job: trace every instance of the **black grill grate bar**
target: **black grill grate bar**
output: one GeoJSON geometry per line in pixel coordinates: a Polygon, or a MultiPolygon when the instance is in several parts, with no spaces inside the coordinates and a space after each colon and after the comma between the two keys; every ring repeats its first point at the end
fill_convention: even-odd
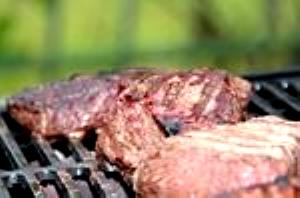
{"type": "Polygon", "coordinates": [[[10,198],[10,197],[9,193],[2,180],[0,180],[0,198],[10,198]]]}
{"type": "Polygon", "coordinates": [[[300,93],[300,78],[299,81],[288,81],[288,85],[294,86],[293,87],[298,93],[300,93]]]}
{"type": "Polygon", "coordinates": [[[81,161],[91,161],[95,159],[95,158],[92,157],[90,152],[88,152],[88,151],[83,145],[80,140],[76,139],[71,139],[70,142],[73,146],[74,151],[80,160],[81,161]]]}
{"type": "Polygon", "coordinates": [[[18,145],[14,139],[12,135],[9,131],[6,125],[0,117],[0,136],[1,142],[5,151],[10,159],[12,167],[15,169],[24,167],[29,164],[28,163],[25,157],[21,151],[18,145]]]}
{"type": "Polygon", "coordinates": [[[97,179],[96,181],[91,175],[93,169],[88,167],[77,167],[73,168],[70,168],[69,171],[70,174],[75,181],[76,183],[79,187],[81,189],[85,186],[89,189],[84,189],[85,194],[89,197],[104,197],[104,192],[100,186],[100,183],[97,183],[97,179]]]}
{"type": "Polygon", "coordinates": [[[40,188],[39,182],[35,176],[28,172],[24,172],[21,174],[25,176],[24,177],[32,193],[35,198],[43,197],[43,193],[40,188]]]}
{"type": "Polygon", "coordinates": [[[59,197],[64,197],[68,198],[69,190],[68,190],[66,185],[63,183],[61,178],[58,174],[56,170],[54,169],[52,169],[46,168],[42,170],[35,173],[35,174],[39,181],[41,185],[46,186],[53,186],[55,189],[59,197]]]}
{"type": "Polygon", "coordinates": [[[91,177],[100,185],[102,190],[103,190],[104,196],[105,197],[112,197],[112,194],[114,198],[119,198],[136,197],[134,196],[129,196],[128,191],[127,193],[126,188],[124,188],[120,182],[115,182],[117,181],[112,178],[108,177],[102,172],[92,172],[91,177]]]}
{"type": "Polygon", "coordinates": [[[27,179],[24,172],[22,171],[14,171],[6,177],[2,178],[5,183],[5,185],[11,197],[19,197],[21,193],[23,195],[21,196],[30,197],[41,197],[42,193],[43,192],[38,192],[38,188],[36,188],[36,190],[31,189],[31,188],[27,179]],[[36,194],[33,193],[35,192],[36,194]]]}
{"type": "Polygon", "coordinates": [[[94,178],[93,169],[92,167],[79,167],[81,168],[75,167],[77,168],[70,168],[69,171],[72,176],[73,179],[78,183],[83,183],[89,188],[89,192],[88,194],[92,197],[104,197],[104,192],[102,188],[103,187],[99,185],[102,184],[96,179],[94,178]]]}
{"type": "Polygon", "coordinates": [[[273,85],[268,83],[262,83],[262,87],[271,93],[277,98],[281,101],[283,102],[295,111],[300,112],[300,107],[298,103],[294,102],[294,98],[292,97],[288,94],[285,91],[281,90],[273,85]]]}
{"type": "Polygon", "coordinates": [[[48,163],[55,166],[56,165],[60,162],[54,153],[49,143],[43,138],[39,136],[35,136],[34,139],[34,140],[36,144],[36,148],[40,154],[48,163]]]}
{"type": "Polygon", "coordinates": [[[267,114],[274,115],[282,116],[282,111],[279,111],[279,110],[272,107],[268,101],[261,97],[257,95],[253,95],[252,99],[251,100],[252,103],[257,107],[267,114]]]}
{"type": "Polygon", "coordinates": [[[60,179],[60,180],[66,189],[66,193],[65,196],[69,198],[75,198],[82,197],[81,194],[81,193],[71,175],[64,171],[58,171],[58,176],[60,179]]]}

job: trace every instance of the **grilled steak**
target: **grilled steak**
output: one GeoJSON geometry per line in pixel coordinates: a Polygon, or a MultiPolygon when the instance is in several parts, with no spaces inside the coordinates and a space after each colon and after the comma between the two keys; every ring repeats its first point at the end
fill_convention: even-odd
{"type": "Polygon", "coordinates": [[[230,76],[224,72],[205,69],[186,72],[181,72],[163,73],[159,75],[156,73],[137,74],[128,72],[123,79],[133,79],[128,85],[119,95],[116,99],[114,110],[107,112],[104,121],[105,126],[99,127],[98,131],[99,137],[97,141],[97,149],[98,157],[100,162],[107,161],[117,166],[125,175],[129,175],[138,166],[139,162],[144,160],[148,153],[162,143],[167,135],[171,135],[179,131],[185,131],[191,128],[207,128],[211,127],[217,123],[228,122],[236,122],[242,119],[245,106],[249,98],[250,92],[250,86],[246,81],[230,76]],[[210,93],[215,89],[219,89],[214,94],[210,93]],[[220,85],[213,83],[218,81],[220,85]],[[220,101],[221,104],[216,104],[220,101]]]}
{"type": "Polygon", "coordinates": [[[9,99],[7,108],[12,117],[21,124],[35,133],[39,133],[46,137],[60,135],[62,134],[73,137],[83,136],[85,131],[96,127],[100,125],[103,115],[112,104],[115,103],[118,94],[131,84],[142,80],[150,76],[155,74],[155,70],[143,70],[133,69],[125,71],[120,74],[106,74],[97,76],[86,75],[80,74],[72,76],[69,80],[56,82],[52,83],[32,89],[26,90],[14,96],[9,99]]]}
{"type": "Polygon", "coordinates": [[[35,133],[40,133],[45,136],[52,136],[60,134],[65,134],[70,135],[79,134],[83,131],[97,126],[106,108],[108,103],[112,102],[112,98],[118,93],[118,86],[114,81],[108,78],[104,78],[100,79],[92,76],[78,76],[71,80],[67,81],[62,81],[53,83],[33,89],[27,90],[10,98],[8,102],[8,110],[12,117],[16,119],[21,124],[35,133]]]}
{"type": "Polygon", "coordinates": [[[158,122],[164,127],[168,129],[170,125],[177,125],[179,129],[194,128],[208,127],[217,123],[234,123],[243,119],[244,111],[251,95],[251,88],[250,83],[240,78],[230,75],[224,71],[207,69],[200,69],[202,70],[183,71],[168,73],[158,76],[152,76],[141,82],[131,85],[127,90],[123,92],[123,96],[143,102],[146,107],[150,110],[158,122]]]}
{"type": "Polygon", "coordinates": [[[101,164],[103,164],[103,160],[107,161],[116,166],[121,170],[124,176],[128,178],[133,170],[137,167],[140,162],[146,158],[148,152],[152,152],[160,146],[164,139],[164,134],[156,125],[149,111],[146,110],[141,104],[128,102],[118,101],[115,107],[111,109],[111,112],[108,112],[107,116],[105,117],[106,121],[103,127],[98,129],[98,134],[99,134],[96,147],[97,156],[101,164]]]}
{"type": "Polygon", "coordinates": [[[247,151],[255,152],[258,154],[267,154],[279,159],[285,159],[289,165],[289,171],[291,175],[299,175],[300,171],[299,160],[300,153],[299,146],[299,140],[300,136],[298,132],[300,126],[300,122],[294,122],[285,120],[275,116],[262,116],[264,117],[253,118],[245,122],[241,122],[233,125],[228,124],[220,125],[216,125],[209,129],[204,129],[187,131],[186,135],[192,134],[192,137],[197,137],[203,139],[207,142],[213,141],[214,148],[221,148],[224,143],[229,144],[236,146],[240,149],[247,151]]]}
{"type": "Polygon", "coordinates": [[[199,137],[197,133],[188,133],[188,134],[169,138],[161,148],[147,159],[143,161],[137,169],[133,177],[135,189],[140,197],[209,197],[219,195],[224,192],[228,192],[249,187],[273,182],[277,179],[288,174],[288,162],[283,156],[285,151],[268,148],[253,148],[240,145],[239,142],[233,143],[224,139],[220,142],[207,138],[199,137]],[[278,152],[275,158],[272,152],[278,152]]]}
{"type": "Polygon", "coordinates": [[[102,75],[98,77],[87,75],[74,76],[70,80],[53,83],[35,89],[27,90],[11,98],[8,103],[8,110],[12,117],[25,127],[36,133],[40,133],[45,136],[53,136],[61,134],[72,136],[82,136],[86,130],[100,126],[104,115],[108,109],[120,100],[140,103],[151,112],[154,118],[167,132],[172,133],[181,129],[210,126],[216,123],[231,122],[235,122],[241,120],[243,116],[245,106],[250,96],[250,87],[249,83],[239,78],[231,76],[222,71],[205,69],[181,72],[167,72],[155,70],[133,69],[116,74],[102,75]]]}

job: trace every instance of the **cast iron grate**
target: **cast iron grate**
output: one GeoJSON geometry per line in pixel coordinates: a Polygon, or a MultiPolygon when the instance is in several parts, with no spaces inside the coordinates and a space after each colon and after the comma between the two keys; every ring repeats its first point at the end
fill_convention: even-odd
{"type": "Polygon", "coordinates": [[[247,78],[252,81],[255,92],[248,107],[248,111],[253,114],[260,115],[276,115],[287,119],[294,120],[300,120],[300,72],[290,72],[286,73],[280,73],[265,75],[248,76],[247,78]]]}
{"type": "MultiPolygon", "coordinates": [[[[112,173],[105,173],[98,170],[95,162],[95,158],[92,148],[94,147],[96,135],[92,131],[89,136],[82,141],[68,139],[61,137],[54,141],[49,141],[39,136],[31,136],[30,133],[21,127],[3,111],[1,110],[0,124],[0,197],[6,198],[23,196],[30,197],[64,197],[68,198],[79,197],[106,197],[121,198],[131,197],[135,194],[120,179],[121,177],[112,173]]],[[[264,115],[273,114],[293,120],[300,120],[300,72],[253,76],[247,76],[248,79],[253,82],[255,93],[253,96],[248,108],[249,113],[257,115],[264,115]]]]}
{"type": "Polygon", "coordinates": [[[87,198],[92,197],[112,197],[117,198],[122,197],[128,197],[131,193],[129,189],[121,180],[117,180],[109,173],[105,173],[98,170],[95,161],[94,153],[88,150],[81,141],[75,140],[70,140],[63,137],[53,141],[49,141],[39,136],[32,136],[9,117],[9,115],[2,111],[0,123],[0,197],[6,198],[11,197],[20,197],[20,195],[28,197],[57,197],[74,198],[83,197],[87,198]]]}

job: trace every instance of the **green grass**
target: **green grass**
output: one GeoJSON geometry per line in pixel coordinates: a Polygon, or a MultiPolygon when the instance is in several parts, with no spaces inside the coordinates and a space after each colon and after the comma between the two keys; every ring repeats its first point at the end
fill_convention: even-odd
{"type": "Polygon", "coordinates": [[[24,1],[10,0],[0,0],[0,96],[11,94],[25,87],[32,86],[42,82],[64,78],[73,73],[118,69],[123,65],[147,65],[161,67],[168,67],[187,68],[211,65],[238,73],[245,73],[259,71],[280,69],[281,65],[300,62],[299,58],[291,55],[297,54],[296,49],[300,47],[299,32],[299,14],[300,4],[298,0],[274,1],[279,5],[268,4],[268,0],[263,1],[259,0],[246,1],[242,0],[210,0],[188,1],[176,0],[171,1],[163,0],[140,1],[128,0],[59,0],[55,1],[33,0],[24,1]],[[47,2],[57,2],[51,11],[47,2]],[[47,60],[56,59],[56,64],[46,64],[47,60]],[[206,18],[206,28],[203,22],[202,17],[206,18]],[[130,1],[137,3],[129,6],[130,1]]]}

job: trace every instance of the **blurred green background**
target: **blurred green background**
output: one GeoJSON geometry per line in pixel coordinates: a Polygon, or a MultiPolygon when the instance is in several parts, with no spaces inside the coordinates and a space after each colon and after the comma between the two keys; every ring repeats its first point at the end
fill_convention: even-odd
{"type": "Polygon", "coordinates": [[[0,0],[0,96],[8,95],[26,87],[35,85],[42,82],[63,78],[73,73],[84,72],[92,72],[106,70],[115,70],[132,65],[141,66],[146,66],[186,68],[206,66],[212,66],[226,69],[239,73],[254,73],[262,71],[272,71],[296,67],[300,60],[300,0],[294,0],[184,0],[109,0],[0,0]]]}

